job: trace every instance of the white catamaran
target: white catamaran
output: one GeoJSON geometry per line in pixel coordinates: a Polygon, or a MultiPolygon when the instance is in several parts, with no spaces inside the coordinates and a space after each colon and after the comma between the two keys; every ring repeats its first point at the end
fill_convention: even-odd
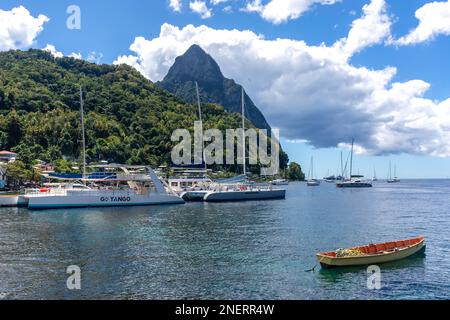
{"type": "Polygon", "coordinates": [[[83,165],[82,174],[51,174],[47,177],[67,182],[51,185],[36,189],[29,189],[20,197],[27,205],[29,209],[41,209],[91,207],[132,206],[145,205],[174,204],[185,203],[182,199],[168,188],[166,189],[151,167],[145,166],[132,166],[117,164],[106,164],[90,166],[91,169],[104,170],[90,174],[86,174],[86,163],[83,102],[82,90],[80,87],[80,106],[82,133],[82,155],[83,165]]]}
{"type": "Polygon", "coordinates": [[[245,130],[245,101],[244,90],[243,87],[241,92],[242,106],[242,137],[243,159],[243,172],[244,182],[240,183],[234,183],[230,184],[224,183],[220,183],[210,187],[211,190],[207,191],[203,199],[208,202],[234,201],[253,200],[284,199],[286,191],[285,189],[275,189],[271,184],[263,184],[249,183],[247,179],[246,164],[245,130]]]}

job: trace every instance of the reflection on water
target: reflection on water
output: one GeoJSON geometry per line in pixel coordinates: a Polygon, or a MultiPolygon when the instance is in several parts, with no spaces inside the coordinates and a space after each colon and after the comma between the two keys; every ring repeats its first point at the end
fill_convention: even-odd
{"type": "Polygon", "coordinates": [[[129,299],[382,299],[416,298],[448,299],[450,290],[450,262],[448,258],[450,243],[448,210],[450,198],[450,181],[404,181],[392,187],[380,182],[371,189],[361,190],[343,190],[326,183],[317,188],[308,188],[302,183],[288,185],[287,200],[229,203],[189,203],[184,205],[152,207],[58,210],[34,212],[16,208],[0,209],[0,298],[129,299]],[[417,255],[408,259],[381,265],[382,290],[369,290],[366,285],[367,277],[366,268],[323,269],[316,267],[314,272],[304,272],[316,265],[315,252],[416,236],[421,234],[427,237],[427,255],[417,255]],[[70,291],[66,289],[66,267],[74,264],[80,266],[82,271],[82,291],[70,291]]]}

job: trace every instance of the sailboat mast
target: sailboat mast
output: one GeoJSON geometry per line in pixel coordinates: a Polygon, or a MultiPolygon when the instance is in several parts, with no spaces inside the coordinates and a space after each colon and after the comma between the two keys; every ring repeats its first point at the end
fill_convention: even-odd
{"type": "Polygon", "coordinates": [[[198,107],[199,119],[201,127],[201,132],[202,150],[202,161],[204,164],[204,168],[206,169],[207,167],[205,159],[204,143],[203,134],[203,127],[202,116],[200,98],[199,93],[199,89],[197,81],[195,83],[196,88],[197,102],[198,107]]]}
{"type": "Polygon", "coordinates": [[[195,82],[196,89],[197,101],[199,117],[199,121],[202,122],[201,104],[200,102],[199,91],[198,84],[199,83],[195,82]]]}
{"type": "Polygon", "coordinates": [[[350,166],[350,174],[349,178],[351,179],[352,175],[352,169],[353,155],[354,139],[352,139],[351,150],[350,166]]]}
{"type": "Polygon", "coordinates": [[[344,173],[343,162],[343,154],[341,150],[340,155],[340,159],[341,173],[341,177],[344,177],[344,173]]]}
{"type": "Polygon", "coordinates": [[[245,109],[244,94],[244,90],[243,86],[241,91],[242,107],[242,139],[243,157],[243,174],[246,175],[246,156],[245,137],[245,109]]]}
{"type": "Polygon", "coordinates": [[[393,179],[392,178],[391,165],[391,161],[389,161],[389,180],[393,179]]]}
{"type": "Polygon", "coordinates": [[[84,108],[83,95],[82,88],[80,85],[80,111],[81,117],[82,137],[82,154],[83,166],[83,170],[82,174],[83,180],[86,176],[86,153],[85,134],[84,115],[84,108]]]}

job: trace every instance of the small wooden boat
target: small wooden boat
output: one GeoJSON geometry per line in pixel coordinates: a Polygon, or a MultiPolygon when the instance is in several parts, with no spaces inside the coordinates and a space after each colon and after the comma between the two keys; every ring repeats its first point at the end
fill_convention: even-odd
{"type": "Polygon", "coordinates": [[[425,248],[425,238],[421,235],[420,237],[398,241],[394,241],[351,248],[349,249],[339,249],[335,251],[320,253],[316,254],[318,260],[322,267],[328,268],[332,267],[355,266],[378,264],[399,260],[410,256],[420,251],[425,248]]]}

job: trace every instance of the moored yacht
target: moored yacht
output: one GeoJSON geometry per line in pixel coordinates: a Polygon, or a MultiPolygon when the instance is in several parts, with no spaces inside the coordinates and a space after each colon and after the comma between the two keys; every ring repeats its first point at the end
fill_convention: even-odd
{"type": "Polygon", "coordinates": [[[314,170],[313,161],[313,157],[311,157],[311,161],[310,168],[308,174],[307,186],[319,186],[320,184],[320,180],[316,179],[314,176],[314,170]]]}
{"type": "Polygon", "coordinates": [[[368,180],[363,180],[364,176],[362,175],[352,175],[353,157],[354,138],[352,140],[350,158],[350,178],[342,181],[337,182],[336,185],[339,188],[368,188],[372,187],[372,183],[368,180]]]}
{"type": "Polygon", "coordinates": [[[249,183],[247,179],[246,165],[245,132],[245,112],[244,91],[243,87],[241,92],[242,106],[242,136],[243,158],[243,174],[237,178],[241,178],[245,182],[228,184],[220,181],[217,186],[211,186],[204,196],[203,200],[208,202],[229,201],[257,200],[280,199],[285,199],[286,189],[274,189],[271,184],[267,185],[249,183]]]}
{"type": "Polygon", "coordinates": [[[387,181],[387,183],[396,183],[400,182],[400,180],[396,175],[396,165],[394,165],[394,176],[392,179],[391,162],[390,160],[389,165],[389,175],[387,181]]]}
{"type": "Polygon", "coordinates": [[[279,178],[281,179],[276,179],[271,181],[270,183],[273,185],[289,185],[289,180],[285,179],[283,179],[279,178]]]}
{"type": "Polygon", "coordinates": [[[68,183],[35,189],[28,189],[22,197],[27,201],[28,209],[80,208],[86,207],[136,206],[168,204],[176,204],[185,203],[175,192],[168,192],[162,183],[151,168],[147,166],[131,166],[115,164],[106,165],[92,166],[92,168],[103,168],[109,171],[113,169],[122,170],[122,172],[110,172],[106,175],[97,173],[98,177],[88,177],[81,179],[85,184],[73,183],[68,183]]]}

